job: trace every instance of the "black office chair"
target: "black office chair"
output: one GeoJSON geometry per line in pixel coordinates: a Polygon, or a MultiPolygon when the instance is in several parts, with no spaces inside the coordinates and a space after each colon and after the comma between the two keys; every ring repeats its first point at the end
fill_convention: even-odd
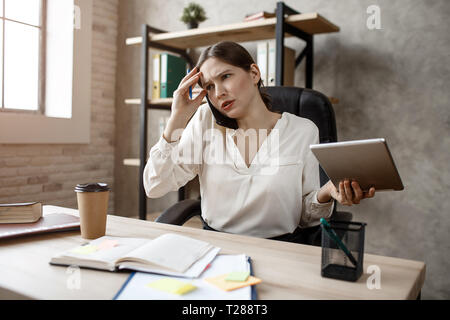
{"type": "MultiPolygon", "coordinates": [[[[267,87],[263,89],[272,97],[272,102],[273,110],[283,111],[292,113],[301,117],[308,118],[316,124],[319,130],[320,143],[336,142],[337,138],[336,125],[334,112],[331,104],[328,98],[320,92],[314,90],[294,87],[267,87]]],[[[179,202],[164,211],[155,221],[157,222],[178,225],[182,225],[194,216],[201,215],[201,204],[200,200],[188,199],[179,202]]],[[[352,221],[352,214],[348,212],[337,212],[335,204],[332,219],[340,221],[352,221]]],[[[320,166],[320,185],[322,186],[330,180],[324,171],[320,166]]],[[[308,244],[320,245],[319,239],[316,235],[312,241],[308,244]]]]}

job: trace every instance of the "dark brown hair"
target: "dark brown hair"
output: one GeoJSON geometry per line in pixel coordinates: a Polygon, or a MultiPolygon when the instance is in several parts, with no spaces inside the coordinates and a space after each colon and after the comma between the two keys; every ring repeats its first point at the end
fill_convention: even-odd
{"type": "MultiPolygon", "coordinates": [[[[242,69],[248,72],[251,70],[251,65],[255,63],[253,59],[249,53],[245,48],[238,44],[234,42],[228,41],[223,41],[216,44],[205,49],[201,54],[199,58],[196,67],[199,71],[203,63],[209,58],[213,57],[218,59],[226,63],[242,69]]],[[[264,85],[262,79],[260,79],[257,85],[262,99],[268,110],[275,112],[277,112],[272,110],[271,97],[261,89],[264,85]]],[[[199,85],[202,87],[201,81],[199,81],[199,85]]]]}

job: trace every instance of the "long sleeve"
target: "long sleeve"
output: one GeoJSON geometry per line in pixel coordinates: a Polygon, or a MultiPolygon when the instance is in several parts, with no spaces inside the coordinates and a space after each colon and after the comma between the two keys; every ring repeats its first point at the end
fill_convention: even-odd
{"type": "MultiPolygon", "coordinates": [[[[329,219],[333,211],[334,203],[333,199],[326,203],[319,203],[317,199],[317,195],[320,188],[319,163],[309,148],[309,143],[306,151],[307,154],[302,176],[302,212],[300,222],[300,226],[302,228],[315,226],[319,224],[321,218],[329,219]]],[[[310,144],[315,144],[319,143],[319,135],[317,127],[314,127],[314,132],[312,136],[310,144]]]]}
{"type": "Polygon", "coordinates": [[[199,172],[201,164],[202,146],[201,113],[198,109],[182,133],[181,138],[174,142],[169,143],[161,136],[158,142],[151,148],[148,160],[144,170],[144,186],[147,196],[151,198],[156,198],[161,197],[171,191],[176,191],[181,187],[194,178],[199,172]]]}

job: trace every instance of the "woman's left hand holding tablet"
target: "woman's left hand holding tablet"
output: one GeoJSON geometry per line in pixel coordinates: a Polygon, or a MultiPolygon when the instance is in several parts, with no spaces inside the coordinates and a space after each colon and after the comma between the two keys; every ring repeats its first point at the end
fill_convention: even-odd
{"type": "Polygon", "coordinates": [[[368,192],[363,192],[358,182],[354,180],[352,181],[348,180],[340,181],[338,188],[335,187],[333,183],[329,180],[330,188],[330,196],[339,202],[340,204],[350,206],[353,204],[359,204],[362,199],[370,198],[374,197],[375,193],[375,188],[371,187],[368,192]]]}
{"type": "Polygon", "coordinates": [[[354,204],[359,204],[362,199],[370,198],[374,197],[375,193],[375,188],[371,187],[368,192],[363,192],[358,182],[354,180],[352,181],[347,179],[340,182],[337,188],[334,185],[331,180],[319,190],[317,197],[319,202],[323,203],[325,202],[329,202],[332,198],[338,201],[340,204],[350,206],[354,204]]]}

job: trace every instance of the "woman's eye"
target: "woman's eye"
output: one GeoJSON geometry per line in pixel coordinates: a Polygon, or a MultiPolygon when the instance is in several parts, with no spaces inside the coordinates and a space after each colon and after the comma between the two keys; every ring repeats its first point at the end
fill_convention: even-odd
{"type": "Polygon", "coordinates": [[[212,85],[207,85],[206,88],[207,92],[208,91],[212,89],[212,85]]]}
{"type": "Polygon", "coordinates": [[[232,75],[228,74],[225,74],[222,76],[222,79],[230,78],[228,77],[232,75]]]}

